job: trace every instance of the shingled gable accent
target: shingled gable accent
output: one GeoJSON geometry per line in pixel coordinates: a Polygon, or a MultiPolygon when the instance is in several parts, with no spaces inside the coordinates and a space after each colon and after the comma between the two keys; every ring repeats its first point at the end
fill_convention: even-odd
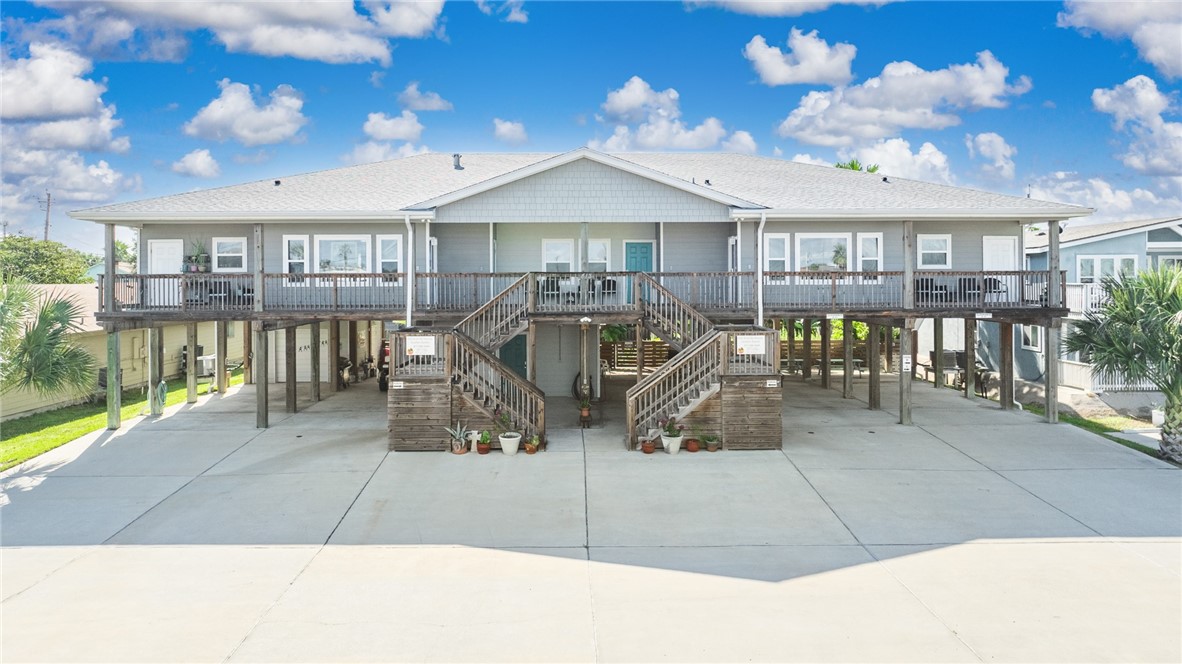
{"type": "Polygon", "coordinates": [[[737,208],[758,210],[763,206],[716,191],[706,186],[688,182],[628,161],[584,147],[564,153],[469,186],[407,207],[407,211],[428,211],[479,194],[582,159],[589,160],[690,193],[721,204],[737,208]]]}

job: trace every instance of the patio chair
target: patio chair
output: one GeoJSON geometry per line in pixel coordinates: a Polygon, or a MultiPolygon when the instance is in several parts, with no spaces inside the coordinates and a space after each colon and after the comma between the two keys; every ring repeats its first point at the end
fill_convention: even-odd
{"type": "Polygon", "coordinates": [[[962,303],[970,303],[978,300],[981,293],[981,287],[980,283],[976,277],[962,277],[957,280],[956,292],[958,301],[962,303]]]}
{"type": "Polygon", "coordinates": [[[916,302],[922,303],[941,302],[947,300],[947,290],[944,286],[936,284],[936,280],[931,277],[919,277],[915,279],[915,296],[916,302]]]}
{"type": "Polygon", "coordinates": [[[552,276],[542,278],[542,291],[543,299],[547,300],[552,299],[559,299],[561,292],[559,278],[552,276]]]}
{"type": "Polygon", "coordinates": [[[616,280],[611,278],[605,278],[601,280],[600,287],[600,292],[604,299],[613,298],[618,294],[618,288],[616,280]]]}

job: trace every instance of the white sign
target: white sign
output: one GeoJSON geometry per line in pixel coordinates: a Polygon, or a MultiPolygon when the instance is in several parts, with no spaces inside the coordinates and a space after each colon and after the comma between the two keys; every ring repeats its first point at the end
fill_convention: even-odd
{"type": "Polygon", "coordinates": [[[765,385],[768,388],[775,388],[780,387],[779,380],[775,379],[767,379],[765,385]]]}
{"type": "Polygon", "coordinates": [[[416,356],[434,356],[436,347],[436,337],[428,335],[412,335],[406,337],[406,355],[411,357],[416,356]]]}
{"type": "Polygon", "coordinates": [[[912,368],[912,359],[910,355],[905,355],[901,358],[902,372],[909,372],[912,368]]]}
{"type": "Polygon", "coordinates": [[[988,312],[980,312],[975,314],[976,319],[991,319],[993,316],[993,314],[988,312]]]}
{"type": "Polygon", "coordinates": [[[744,335],[740,334],[735,336],[736,351],[738,355],[762,355],[766,353],[766,337],[762,335],[744,335]]]}
{"type": "Polygon", "coordinates": [[[831,320],[843,320],[844,315],[839,313],[833,314],[835,313],[826,314],[826,319],[831,320]]]}
{"type": "Polygon", "coordinates": [[[405,389],[405,383],[402,381],[392,381],[391,384],[392,389],[396,389],[398,390],[405,389]]]}

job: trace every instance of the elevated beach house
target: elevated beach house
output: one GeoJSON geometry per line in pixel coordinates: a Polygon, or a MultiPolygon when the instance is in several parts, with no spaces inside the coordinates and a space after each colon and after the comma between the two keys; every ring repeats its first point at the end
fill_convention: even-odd
{"type": "MultiPolygon", "coordinates": [[[[866,321],[876,334],[883,326],[911,329],[923,317],[986,319],[999,323],[1001,340],[1012,354],[1012,325],[1037,325],[1052,339],[1066,314],[1056,222],[1048,238],[1048,261],[1042,269],[1023,269],[1023,226],[1088,215],[1090,209],[872,174],[737,154],[671,153],[607,154],[583,148],[564,153],[431,154],[88,209],[71,214],[107,226],[108,267],[98,319],[112,333],[182,321],[252,321],[255,383],[281,379],[289,385],[289,408],[297,380],[335,375],[338,356],[346,356],[337,337],[372,321],[400,322],[406,329],[392,333],[391,445],[396,449],[443,449],[440,422],[459,412],[477,419],[502,419],[523,433],[544,435],[546,397],[598,394],[597,329],[604,324],[635,324],[638,336],[658,335],[677,351],[674,359],[640,378],[621,407],[630,443],[650,434],[663,416],[691,417],[701,407],[704,427],[720,432],[729,448],[779,445],[779,342],[768,320],[866,321]],[[138,228],[143,275],[115,275],[111,256],[115,225],[138,228]],[[268,336],[283,329],[285,352],[270,353],[268,336]],[[760,439],[751,429],[763,420],[769,427],[760,439]]],[[[900,377],[900,420],[910,422],[910,371],[900,377]]],[[[868,362],[871,407],[878,407],[878,361],[868,362]]],[[[267,426],[267,390],[257,389],[258,425],[267,426]]],[[[910,356],[910,334],[904,334],[901,358],[910,356]]],[[[829,357],[820,366],[828,381],[829,357]]]]}

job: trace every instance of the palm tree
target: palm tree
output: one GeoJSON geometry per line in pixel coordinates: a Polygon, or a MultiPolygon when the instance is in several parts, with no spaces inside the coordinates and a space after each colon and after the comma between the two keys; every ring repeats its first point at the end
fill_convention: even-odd
{"type": "Polygon", "coordinates": [[[1155,271],[1146,271],[1120,279],[1109,277],[1103,283],[1106,299],[1101,309],[1087,314],[1064,339],[1064,348],[1089,357],[1094,369],[1129,384],[1148,381],[1165,395],[1165,421],[1161,431],[1160,450],[1163,458],[1182,463],[1182,268],[1160,268],[1155,271]]]}
{"type": "Polygon", "coordinates": [[[32,390],[46,396],[70,392],[84,393],[95,384],[96,360],[68,336],[80,330],[84,310],[79,304],[58,294],[50,294],[40,299],[31,285],[21,279],[0,277],[0,393],[18,389],[32,390]]]}
{"type": "Polygon", "coordinates": [[[856,171],[864,171],[870,173],[876,173],[879,169],[879,164],[870,164],[864,168],[860,161],[856,158],[852,158],[847,162],[838,162],[834,164],[837,168],[856,171]]]}

